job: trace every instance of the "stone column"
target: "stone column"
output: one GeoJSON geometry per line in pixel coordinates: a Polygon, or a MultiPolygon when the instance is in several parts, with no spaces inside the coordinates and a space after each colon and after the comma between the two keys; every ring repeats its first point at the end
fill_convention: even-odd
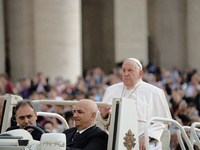
{"type": "Polygon", "coordinates": [[[113,7],[113,1],[115,0],[82,0],[82,26],[83,40],[82,38],[83,46],[83,69],[86,70],[91,68],[98,67],[102,68],[106,73],[110,72],[114,66],[115,62],[114,61],[114,20],[113,16],[114,12],[113,7]]]}
{"type": "Polygon", "coordinates": [[[66,79],[70,79],[71,82],[74,83],[77,81],[77,77],[81,74],[82,68],[81,38],[81,0],[34,0],[34,42],[35,54],[34,52],[35,60],[36,73],[37,72],[41,71],[50,77],[50,81],[53,82],[56,76],[61,76],[66,79]]]}
{"type": "Polygon", "coordinates": [[[199,17],[200,9],[200,1],[198,0],[187,0],[187,54],[186,52],[187,56],[188,66],[192,69],[196,69],[200,70],[199,60],[200,58],[200,15],[199,17]]]}
{"type": "Polygon", "coordinates": [[[6,0],[7,8],[6,7],[7,15],[8,33],[9,41],[8,43],[10,55],[11,72],[12,82],[16,81],[16,79],[25,75],[34,76],[37,72],[42,72],[50,78],[50,82],[54,81],[55,77],[59,76],[63,76],[63,78],[71,80],[73,84],[76,80],[77,82],[77,78],[81,73],[82,68],[81,47],[81,11],[80,7],[81,3],[80,0],[6,0]]]}
{"type": "Polygon", "coordinates": [[[33,37],[34,33],[33,27],[34,29],[33,18],[33,5],[31,0],[8,0],[4,1],[6,4],[6,11],[7,17],[6,15],[7,33],[7,39],[8,37],[7,46],[7,51],[9,51],[9,55],[10,67],[11,78],[13,82],[17,80],[17,79],[26,75],[32,76],[35,72],[34,55],[34,41],[33,37]]]}
{"type": "Polygon", "coordinates": [[[176,65],[181,69],[183,69],[186,64],[186,5],[185,0],[155,0],[151,1],[148,1],[148,21],[149,27],[148,25],[149,33],[149,42],[150,58],[152,62],[153,60],[154,65],[161,67],[164,67],[168,69],[172,69],[173,66],[176,65]]]}
{"type": "Polygon", "coordinates": [[[126,58],[130,57],[134,57],[137,58],[142,61],[143,64],[146,65],[148,57],[147,44],[147,9],[146,0],[115,0],[114,3],[114,14],[115,42],[115,61],[118,62],[122,61],[126,58]]]}
{"type": "Polygon", "coordinates": [[[0,0],[0,73],[5,72],[5,50],[4,41],[5,43],[4,38],[4,18],[3,13],[4,15],[3,6],[3,0],[0,0]]]}

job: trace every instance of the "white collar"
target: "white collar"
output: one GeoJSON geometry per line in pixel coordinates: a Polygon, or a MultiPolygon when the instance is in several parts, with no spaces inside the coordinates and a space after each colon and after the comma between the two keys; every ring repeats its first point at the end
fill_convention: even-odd
{"type": "Polygon", "coordinates": [[[78,129],[77,132],[79,132],[81,134],[85,131],[95,125],[91,125],[93,126],[90,126],[80,131],[78,129]]]}

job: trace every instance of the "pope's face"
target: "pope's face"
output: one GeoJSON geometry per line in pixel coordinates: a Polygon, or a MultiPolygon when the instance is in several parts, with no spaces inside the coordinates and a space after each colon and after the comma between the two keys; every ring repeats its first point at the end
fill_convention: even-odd
{"type": "Polygon", "coordinates": [[[122,79],[125,86],[129,88],[133,87],[134,85],[138,83],[142,76],[143,72],[143,71],[139,69],[136,63],[137,62],[135,62],[132,60],[128,60],[124,62],[122,66],[122,71],[123,69],[122,75],[122,79]]]}
{"type": "Polygon", "coordinates": [[[28,125],[36,125],[37,115],[36,111],[35,113],[34,110],[34,109],[28,105],[23,106],[19,107],[19,108],[16,113],[16,120],[20,128],[22,129],[28,125]]]}

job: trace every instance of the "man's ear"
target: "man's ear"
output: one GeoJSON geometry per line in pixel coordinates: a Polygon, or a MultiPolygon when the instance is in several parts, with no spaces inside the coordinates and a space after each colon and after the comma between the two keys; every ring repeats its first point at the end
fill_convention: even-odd
{"type": "Polygon", "coordinates": [[[140,70],[139,73],[140,76],[144,75],[143,74],[143,70],[140,70]]]}
{"type": "Polygon", "coordinates": [[[35,115],[37,119],[37,112],[35,112],[35,115]]]}
{"type": "Polygon", "coordinates": [[[97,114],[95,113],[97,112],[93,112],[92,115],[93,120],[95,120],[97,114]]]}

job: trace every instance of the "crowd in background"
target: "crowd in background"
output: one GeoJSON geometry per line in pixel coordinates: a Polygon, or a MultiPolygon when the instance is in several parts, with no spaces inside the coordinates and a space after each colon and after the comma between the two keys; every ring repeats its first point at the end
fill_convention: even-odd
{"type": "MultiPolygon", "coordinates": [[[[86,98],[99,102],[101,101],[105,91],[107,87],[116,83],[121,82],[121,75],[122,71],[121,67],[115,67],[109,74],[105,74],[103,70],[97,67],[84,71],[82,76],[79,77],[76,84],[72,84],[66,77],[57,77],[53,83],[49,81],[45,74],[41,72],[32,77],[26,76],[19,79],[14,83],[10,83],[8,76],[4,73],[0,74],[0,96],[9,93],[20,95],[24,99],[28,99],[33,100],[38,99],[61,100],[78,100],[86,98]]],[[[182,125],[190,125],[194,122],[199,121],[200,111],[200,78],[199,74],[197,70],[192,70],[187,67],[183,70],[180,70],[175,66],[170,70],[149,65],[143,69],[144,73],[143,76],[143,80],[160,88],[163,89],[166,95],[166,99],[168,102],[172,117],[182,125]]],[[[71,106],[52,106],[40,104],[38,108],[39,111],[50,112],[55,112],[62,115],[67,121],[70,127],[74,126],[72,117],[73,115],[71,106]]],[[[38,121],[41,125],[51,132],[62,132],[64,129],[62,125],[58,120],[51,118],[39,118],[38,121]]],[[[174,149],[178,143],[176,135],[177,133],[177,128],[174,126],[170,126],[171,136],[171,149],[174,149]]]]}

